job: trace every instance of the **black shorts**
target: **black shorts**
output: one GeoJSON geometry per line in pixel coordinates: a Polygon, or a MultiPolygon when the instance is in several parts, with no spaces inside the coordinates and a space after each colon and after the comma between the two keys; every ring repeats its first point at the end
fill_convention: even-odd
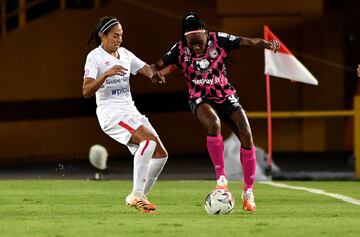
{"type": "Polygon", "coordinates": [[[210,105],[217,113],[219,117],[223,119],[226,118],[230,117],[231,114],[236,111],[243,108],[242,107],[240,103],[238,96],[235,94],[228,96],[225,101],[221,103],[217,103],[213,101],[206,98],[200,98],[189,100],[189,105],[193,114],[196,116],[196,111],[199,105],[203,103],[206,103],[210,105]]]}

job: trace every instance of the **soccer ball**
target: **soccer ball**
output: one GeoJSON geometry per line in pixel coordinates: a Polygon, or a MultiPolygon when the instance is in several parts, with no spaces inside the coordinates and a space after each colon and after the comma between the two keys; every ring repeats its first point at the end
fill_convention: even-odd
{"type": "Polygon", "coordinates": [[[108,153],[105,147],[104,147],[100,145],[96,144],[92,146],[91,147],[89,153],[89,159],[91,164],[96,168],[100,170],[104,170],[108,167],[106,167],[108,155],[108,153]]]}
{"type": "Polygon", "coordinates": [[[207,213],[211,215],[220,215],[227,214],[231,213],[234,207],[235,203],[235,201],[232,194],[228,191],[221,189],[215,189],[208,194],[205,200],[204,206],[207,213]]]}

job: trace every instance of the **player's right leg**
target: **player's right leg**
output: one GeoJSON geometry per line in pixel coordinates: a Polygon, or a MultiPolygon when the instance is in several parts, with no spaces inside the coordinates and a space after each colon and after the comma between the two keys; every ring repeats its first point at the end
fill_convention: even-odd
{"type": "Polygon", "coordinates": [[[197,106],[195,115],[199,120],[202,125],[207,129],[207,148],[213,164],[215,170],[216,176],[217,184],[216,188],[222,189],[226,189],[226,191],[228,187],[224,169],[224,146],[223,139],[221,133],[221,122],[217,114],[210,104],[206,103],[202,103],[197,106]]]}

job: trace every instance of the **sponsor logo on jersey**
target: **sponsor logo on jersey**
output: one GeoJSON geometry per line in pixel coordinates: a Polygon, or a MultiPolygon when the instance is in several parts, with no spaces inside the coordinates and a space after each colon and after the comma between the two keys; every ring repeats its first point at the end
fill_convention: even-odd
{"type": "Polygon", "coordinates": [[[128,77],[123,77],[125,78],[110,78],[105,81],[106,84],[109,85],[121,83],[124,83],[125,82],[126,84],[129,79],[128,77]]]}
{"type": "Polygon", "coordinates": [[[113,89],[111,92],[113,96],[114,95],[118,96],[124,93],[125,93],[129,92],[129,88],[125,87],[117,89],[113,89]]]}
{"type": "Polygon", "coordinates": [[[199,79],[193,79],[192,82],[193,83],[197,85],[209,85],[216,84],[220,82],[220,78],[218,77],[213,78],[215,79],[209,79],[205,78],[199,79]]]}
{"type": "Polygon", "coordinates": [[[106,65],[104,66],[109,66],[110,65],[110,61],[106,61],[104,64],[106,65]]]}

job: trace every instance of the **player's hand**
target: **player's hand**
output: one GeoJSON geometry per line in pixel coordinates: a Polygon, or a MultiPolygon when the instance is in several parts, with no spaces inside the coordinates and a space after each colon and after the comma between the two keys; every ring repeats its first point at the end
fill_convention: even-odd
{"type": "Polygon", "coordinates": [[[269,40],[271,41],[267,41],[266,44],[266,48],[273,51],[275,53],[279,51],[280,47],[280,43],[276,40],[269,40]]]}
{"type": "Polygon", "coordinates": [[[128,69],[127,69],[120,65],[115,65],[112,67],[107,71],[106,72],[107,77],[112,77],[110,76],[118,75],[122,76],[125,75],[125,74],[128,69]]]}
{"type": "Polygon", "coordinates": [[[357,74],[359,78],[360,76],[360,64],[359,64],[357,70],[357,74]]]}
{"type": "Polygon", "coordinates": [[[161,84],[165,83],[166,79],[165,78],[160,71],[158,71],[152,64],[150,67],[151,72],[152,76],[151,74],[150,79],[152,82],[153,83],[157,83],[161,84]]]}
{"type": "Polygon", "coordinates": [[[158,71],[157,70],[153,73],[155,74],[150,78],[153,83],[157,83],[162,84],[166,82],[166,80],[164,76],[158,71]]]}

